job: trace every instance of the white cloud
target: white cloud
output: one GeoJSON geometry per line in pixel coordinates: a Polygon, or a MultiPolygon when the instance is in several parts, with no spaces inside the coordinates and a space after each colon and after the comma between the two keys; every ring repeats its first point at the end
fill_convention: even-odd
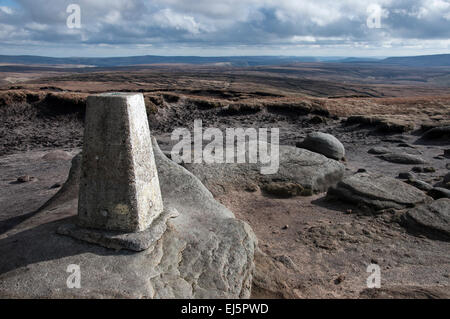
{"type": "Polygon", "coordinates": [[[26,28],[29,29],[37,31],[44,31],[49,29],[48,25],[43,24],[34,22],[32,22],[25,25],[26,28]]]}
{"type": "Polygon", "coordinates": [[[108,12],[104,18],[102,18],[102,22],[103,21],[109,24],[119,23],[121,20],[121,15],[120,11],[116,10],[115,10],[108,12]]]}
{"type": "Polygon", "coordinates": [[[295,43],[298,42],[316,42],[316,38],[312,36],[293,36],[291,39],[291,41],[295,43]]]}
{"type": "Polygon", "coordinates": [[[208,0],[76,0],[81,8],[82,30],[68,30],[66,26],[66,7],[72,0],[16,0],[20,6],[20,11],[4,6],[0,6],[0,46],[3,50],[15,34],[18,43],[39,43],[43,46],[53,44],[69,44],[82,47],[97,46],[101,43],[123,48],[146,48],[139,45],[151,42],[153,51],[158,47],[172,47],[185,48],[189,47],[216,48],[248,48],[271,47],[275,48],[300,46],[306,48],[324,48],[328,45],[339,46],[343,48],[360,47],[378,48],[383,46],[395,48],[407,42],[422,41],[426,46],[441,48],[443,43],[450,38],[450,0],[372,0],[368,1],[352,0],[225,0],[218,1],[208,0]],[[372,2],[383,7],[382,30],[367,29],[367,8],[372,2]],[[390,40],[403,38],[403,42],[390,40]]]}
{"type": "Polygon", "coordinates": [[[12,8],[5,6],[0,6],[0,11],[6,14],[10,14],[9,15],[13,14],[13,12],[12,8]]]}
{"type": "Polygon", "coordinates": [[[177,30],[184,30],[189,32],[193,34],[197,34],[204,29],[198,22],[196,22],[195,18],[191,16],[174,12],[170,9],[164,9],[159,11],[152,16],[154,23],[163,28],[173,28],[177,30]]]}
{"type": "Polygon", "coordinates": [[[445,0],[424,0],[421,4],[419,9],[417,13],[417,17],[420,19],[439,16],[448,16],[450,13],[450,2],[445,0]]]}

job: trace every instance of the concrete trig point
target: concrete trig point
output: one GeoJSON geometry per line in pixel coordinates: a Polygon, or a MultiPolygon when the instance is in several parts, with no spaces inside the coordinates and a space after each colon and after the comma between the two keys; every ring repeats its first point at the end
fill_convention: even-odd
{"type": "Polygon", "coordinates": [[[142,94],[120,93],[106,93],[87,97],[87,104],[82,166],[80,185],[78,211],[78,222],[80,226],[86,227],[129,232],[143,231],[148,228],[154,219],[158,217],[163,210],[163,206],[157,171],[155,163],[144,101],[142,94]]]}
{"type": "Polygon", "coordinates": [[[163,205],[144,101],[142,94],[122,93],[105,93],[88,97],[86,114],[79,194],[77,226],[73,224],[60,227],[59,233],[115,249],[125,248],[139,251],[147,248],[164,233],[167,219],[176,215],[173,211],[163,212],[163,205]]]}

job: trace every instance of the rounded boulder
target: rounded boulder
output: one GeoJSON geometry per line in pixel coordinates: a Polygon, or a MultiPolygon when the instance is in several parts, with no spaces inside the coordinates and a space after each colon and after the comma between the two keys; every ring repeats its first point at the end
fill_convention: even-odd
{"type": "Polygon", "coordinates": [[[345,157],[345,149],[343,145],[337,138],[332,135],[325,133],[319,132],[315,132],[307,135],[303,142],[297,143],[297,147],[303,148],[314,152],[322,154],[329,158],[340,160],[345,157]]]}

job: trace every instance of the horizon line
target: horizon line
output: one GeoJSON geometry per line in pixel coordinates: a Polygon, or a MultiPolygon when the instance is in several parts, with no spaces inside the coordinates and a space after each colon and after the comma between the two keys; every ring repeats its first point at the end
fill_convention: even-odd
{"type": "Polygon", "coordinates": [[[58,56],[44,55],[22,54],[1,54],[0,52],[0,56],[17,57],[32,57],[55,58],[99,58],[117,58],[138,57],[142,57],[146,56],[153,57],[183,57],[206,58],[224,58],[237,57],[235,58],[244,57],[271,57],[294,58],[366,58],[381,59],[393,57],[418,57],[429,56],[450,55],[450,53],[423,54],[417,55],[375,55],[371,56],[351,55],[159,55],[155,54],[133,55],[107,56],[58,56]]]}

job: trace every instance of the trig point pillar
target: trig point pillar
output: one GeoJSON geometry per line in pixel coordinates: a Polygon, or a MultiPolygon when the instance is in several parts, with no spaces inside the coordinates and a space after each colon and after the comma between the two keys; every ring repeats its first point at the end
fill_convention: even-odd
{"type": "Polygon", "coordinates": [[[163,210],[163,206],[157,171],[155,163],[146,111],[142,94],[122,93],[106,93],[87,97],[87,104],[78,209],[78,225],[83,227],[128,232],[139,232],[147,229],[163,210]]]}

